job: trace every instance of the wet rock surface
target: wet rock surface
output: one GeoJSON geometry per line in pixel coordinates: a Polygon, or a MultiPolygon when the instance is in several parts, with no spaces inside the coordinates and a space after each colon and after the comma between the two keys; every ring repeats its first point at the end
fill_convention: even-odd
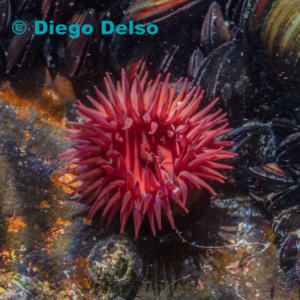
{"type": "Polygon", "coordinates": [[[222,191],[221,186],[215,187],[219,195],[211,200],[211,207],[204,219],[187,228],[182,223],[176,230],[153,237],[145,236],[135,240],[130,230],[123,235],[117,234],[119,224],[115,224],[107,231],[99,226],[99,219],[89,223],[82,209],[83,205],[69,199],[62,187],[54,184],[50,177],[61,166],[56,155],[69,147],[68,142],[58,139],[64,135],[57,125],[51,124],[33,109],[29,109],[30,113],[28,121],[19,120],[16,116],[16,109],[6,103],[0,102],[1,122],[1,175],[0,179],[1,223],[1,254],[0,299],[298,299],[298,285],[296,281],[296,270],[295,265],[285,271],[280,268],[279,245],[271,228],[271,222],[264,210],[247,195],[246,189],[233,181],[225,188],[235,192],[230,194],[222,191]]]}

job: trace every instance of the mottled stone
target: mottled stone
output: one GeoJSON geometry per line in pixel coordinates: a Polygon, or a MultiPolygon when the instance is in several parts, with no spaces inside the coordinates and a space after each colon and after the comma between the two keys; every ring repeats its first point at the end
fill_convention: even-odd
{"type": "Polygon", "coordinates": [[[98,295],[95,299],[103,300],[106,299],[132,299],[141,285],[142,281],[142,261],[139,255],[137,254],[133,243],[126,238],[120,235],[113,235],[108,238],[97,243],[93,248],[88,257],[91,263],[91,273],[89,279],[92,289],[92,294],[98,295]]]}

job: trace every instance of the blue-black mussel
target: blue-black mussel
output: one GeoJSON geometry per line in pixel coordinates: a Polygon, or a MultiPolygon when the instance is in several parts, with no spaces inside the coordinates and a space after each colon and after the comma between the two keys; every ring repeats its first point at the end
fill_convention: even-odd
{"type": "Polygon", "coordinates": [[[285,210],[275,218],[272,223],[272,228],[275,233],[277,237],[276,239],[280,247],[279,253],[280,257],[280,264],[284,271],[290,271],[286,274],[292,278],[289,278],[293,281],[300,282],[300,270],[299,266],[300,260],[300,250],[299,246],[300,240],[300,225],[299,221],[300,205],[295,205],[285,210]]]}
{"type": "Polygon", "coordinates": [[[234,141],[234,145],[230,150],[240,154],[232,160],[231,164],[234,168],[234,172],[227,175],[235,182],[244,183],[248,176],[249,168],[254,167],[259,164],[263,164],[271,160],[272,154],[275,148],[275,137],[274,132],[270,123],[265,123],[258,121],[251,121],[235,129],[229,133],[216,139],[216,141],[224,141],[222,140],[234,141]]]}
{"type": "Polygon", "coordinates": [[[272,125],[273,130],[277,132],[276,137],[277,141],[283,135],[282,130],[286,130],[286,136],[277,145],[273,157],[273,161],[260,165],[258,164],[250,169],[250,173],[254,179],[250,187],[250,195],[258,201],[266,202],[268,207],[270,208],[277,205],[285,207],[286,205],[290,206],[298,202],[297,194],[299,193],[300,187],[300,161],[299,157],[300,147],[300,136],[299,127],[294,122],[284,119],[274,119],[272,125]],[[290,134],[292,130],[294,133],[290,134]],[[279,129],[281,130],[279,134],[279,129]]]}

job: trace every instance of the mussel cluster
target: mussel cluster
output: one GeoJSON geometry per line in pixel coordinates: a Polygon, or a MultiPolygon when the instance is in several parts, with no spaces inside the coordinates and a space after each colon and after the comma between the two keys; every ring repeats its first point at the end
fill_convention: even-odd
{"type": "Polygon", "coordinates": [[[218,107],[226,109],[234,124],[239,125],[254,118],[259,112],[264,114],[274,106],[274,97],[278,102],[282,101],[282,91],[289,91],[291,102],[295,97],[293,92],[298,90],[298,54],[299,50],[297,16],[299,9],[295,1],[289,0],[268,1],[264,0],[230,0],[220,2],[193,0],[176,1],[170,0],[101,1],[97,1],[33,0],[2,0],[0,8],[0,70],[2,81],[9,79],[21,91],[32,82],[36,86],[43,86],[46,67],[52,77],[59,74],[69,77],[73,83],[77,96],[93,93],[92,86],[99,84],[107,69],[113,74],[119,74],[121,68],[125,67],[129,80],[133,80],[135,72],[141,76],[147,70],[153,78],[160,72],[164,77],[170,71],[173,75],[172,82],[181,77],[189,77],[194,85],[200,85],[206,92],[207,103],[220,96],[221,100],[218,107]],[[52,34],[48,31],[41,36],[34,33],[34,24],[35,20],[52,21],[54,26],[58,24],[93,25],[93,33],[89,35],[82,34],[76,39],[70,37],[68,33],[63,35],[52,34]],[[101,35],[101,21],[111,21],[115,24],[126,24],[130,21],[142,25],[156,24],[160,30],[154,35],[119,35],[115,32],[110,35],[101,35]],[[22,35],[16,35],[12,30],[12,24],[17,20],[25,21],[28,30],[22,35]]]}
{"type": "MultiPolygon", "coordinates": [[[[266,207],[269,213],[273,216],[272,223],[272,230],[276,233],[278,238],[282,243],[280,251],[280,259],[282,267],[292,266],[294,262],[300,259],[300,254],[298,246],[300,236],[299,211],[300,173],[300,127],[295,122],[285,119],[274,118],[270,127],[277,142],[274,146],[273,154],[269,158],[269,162],[249,168],[251,178],[249,188],[251,197],[266,207]]],[[[296,270],[296,280],[299,280],[300,273],[296,270]]]]}
{"type": "Polygon", "coordinates": [[[247,123],[219,139],[234,140],[235,144],[232,150],[236,151],[240,153],[239,157],[235,158],[233,164],[235,168],[234,180],[240,183],[248,189],[250,197],[253,199],[253,204],[260,206],[270,221],[272,229],[276,235],[275,243],[280,247],[280,260],[282,268],[289,269],[296,266],[296,268],[293,280],[299,281],[300,274],[297,266],[300,258],[299,244],[300,232],[299,214],[300,170],[300,127],[298,118],[290,119],[275,117],[267,122],[255,120],[247,123]]]}

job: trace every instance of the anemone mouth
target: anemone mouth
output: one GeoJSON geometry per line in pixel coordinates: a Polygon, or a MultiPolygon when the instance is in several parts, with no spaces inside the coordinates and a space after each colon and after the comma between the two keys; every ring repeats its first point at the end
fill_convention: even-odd
{"type": "Polygon", "coordinates": [[[179,79],[170,91],[169,86],[170,73],[161,84],[159,74],[154,83],[150,81],[146,84],[148,73],[140,80],[136,74],[130,90],[124,70],[122,70],[122,79],[115,88],[108,73],[104,79],[108,98],[95,87],[99,102],[88,96],[87,97],[96,109],[86,107],[78,99],[77,113],[85,123],[66,122],[79,129],[62,129],[74,136],[62,138],[79,143],[60,155],[62,160],[72,160],[63,166],[78,165],[74,168],[68,169],[65,173],[80,172],[78,176],[68,184],[84,179],[84,183],[72,193],[81,193],[78,201],[89,194],[85,207],[92,204],[89,214],[90,219],[100,208],[104,207],[101,223],[107,217],[107,228],[113,218],[120,210],[121,233],[124,233],[124,228],[130,214],[133,213],[136,237],[146,212],[154,235],[156,235],[154,215],[157,221],[158,228],[161,229],[161,210],[164,210],[173,229],[175,229],[169,202],[174,202],[187,212],[186,205],[188,187],[193,186],[199,189],[203,187],[215,194],[212,188],[202,178],[215,180],[223,183],[226,177],[214,169],[232,169],[228,166],[214,161],[222,159],[233,158],[236,154],[222,149],[223,147],[232,146],[233,142],[224,141],[216,143],[215,138],[233,130],[227,129],[226,114],[221,114],[221,109],[214,113],[209,113],[219,99],[215,100],[202,110],[196,113],[204,94],[199,87],[191,88],[186,78],[178,94],[175,98],[176,91],[183,78],[179,79]]]}

